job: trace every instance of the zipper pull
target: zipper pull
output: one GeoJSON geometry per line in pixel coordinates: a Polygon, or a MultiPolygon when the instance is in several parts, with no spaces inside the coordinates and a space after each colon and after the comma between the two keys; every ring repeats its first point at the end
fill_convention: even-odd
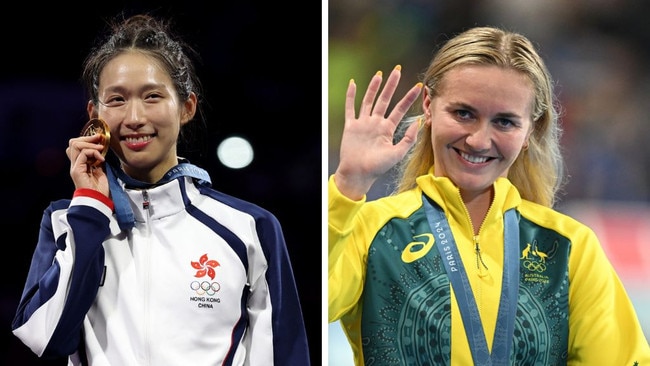
{"type": "Polygon", "coordinates": [[[476,263],[479,273],[480,276],[482,271],[480,264],[481,266],[481,263],[487,272],[488,268],[484,262],[482,258],[482,257],[478,240],[478,236],[475,235],[474,238],[476,257],[477,255],[476,263]]]}
{"type": "Polygon", "coordinates": [[[142,190],[143,200],[143,209],[148,210],[150,206],[149,198],[148,193],[145,189],[143,192],[142,190]]]}

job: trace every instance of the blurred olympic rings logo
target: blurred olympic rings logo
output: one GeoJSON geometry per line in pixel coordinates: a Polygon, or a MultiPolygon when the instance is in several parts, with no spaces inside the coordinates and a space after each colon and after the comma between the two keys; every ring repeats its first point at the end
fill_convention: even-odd
{"type": "Polygon", "coordinates": [[[531,271],[540,272],[540,273],[545,271],[547,266],[543,263],[534,261],[526,260],[523,263],[525,268],[531,271]]]}
{"type": "Polygon", "coordinates": [[[197,295],[204,295],[213,296],[219,291],[221,286],[218,282],[214,282],[202,281],[203,282],[196,281],[192,281],[190,285],[192,290],[196,291],[197,295]]]}

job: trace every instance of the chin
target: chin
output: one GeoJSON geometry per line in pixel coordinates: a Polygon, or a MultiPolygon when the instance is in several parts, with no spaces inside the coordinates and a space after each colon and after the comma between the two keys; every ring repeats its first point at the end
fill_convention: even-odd
{"type": "Polygon", "coordinates": [[[477,177],[472,177],[470,179],[466,178],[456,179],[454,181],[461,191],[472,192],[480,192],[485,191],[491,189],[496,179],[485,180],[485,177],[480,177],[480,180],[474,179],[477,177]]]}

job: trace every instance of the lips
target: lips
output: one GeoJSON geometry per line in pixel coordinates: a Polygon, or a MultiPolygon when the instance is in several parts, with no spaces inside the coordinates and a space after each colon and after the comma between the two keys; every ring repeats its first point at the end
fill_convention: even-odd
{"type": "Polygon", "coordinates": [[[494,159],[495,158],[485,156],[475,155],[471,155],[459,150],[454,148],[455,151],[465,160],[471,163],[478,164],[484,163],[490,160],[494,159]]]}
{"type": "Polygon", "coordinates": [[[156,135],[140,135],[136,136],[124,136],[120,138],[125,143],[128,148],[136,150],[141,149],[147,146],[153,139],[156,135]]]}
{"type": "Polygon", "coordinates": [[[122,136],[124,137],[120,138],[128,143],[138,143],[143,142],[149,140],[153,138],[153,135],[140,135],[136,136],[122,136]]]}

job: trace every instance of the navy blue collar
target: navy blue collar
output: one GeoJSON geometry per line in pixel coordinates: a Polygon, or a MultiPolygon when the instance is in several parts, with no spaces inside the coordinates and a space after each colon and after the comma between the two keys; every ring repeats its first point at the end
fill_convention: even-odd
{"type": "Polygon", "coordinates": [[[209,175],[206,171],[190,163],[184,159],[179,159],[179,164],[173,167],[156,183],[148,183],[137,180],[129,176],[120,167],[115,167],[116,163],[110,163],[107,158],[105,166],[110,192],[119,226],[123,230],[128,230],[134,227],[135,223],[135,218],[126,193],[120,184],[118,179],[124,182],[125,186],[131,188],[146,189],[161,185],[181,177],[187,176],[197,179],[199,184],[210,186],[211,182],[209,175]]]}

